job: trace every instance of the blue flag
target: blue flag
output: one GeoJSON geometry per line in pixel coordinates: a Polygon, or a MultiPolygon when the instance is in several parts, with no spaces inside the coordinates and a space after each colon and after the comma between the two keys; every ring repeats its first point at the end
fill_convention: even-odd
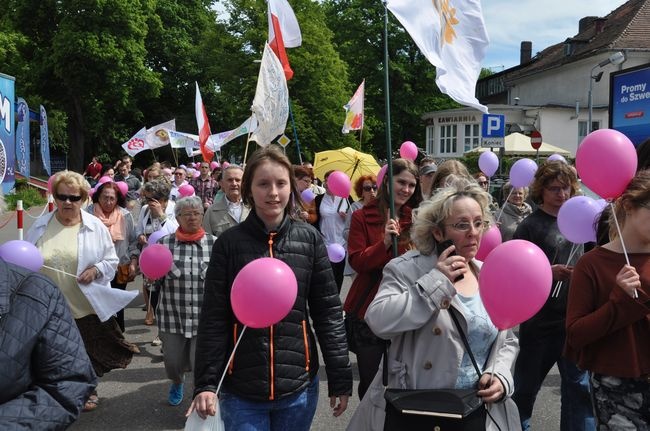
{"type": "Polygon", "coordinates": [[[41,154],[43,166],[49,177],[52,175],[51,171],[49,141],[48,131],[47,116],[45,108],[40,104],[40,125],[41,147],[41,154]]]}
{"type": "Polygon", "coordinates": [[[16,163],[17,171],[27,178],[30,178],[30,128],[29,109],[26,101],[22,98],[17,98],[17,116],[16,139],[16,163]]]}
{"type": "Polygon", "coordinates": [[[0,181],[2,184],[2,189],[5,194],[9,193],[13,188],[15,183],[14,176],[15,155],[14,112],[15,84],[15,80],[13,77],[0,73],[0,181]]]}

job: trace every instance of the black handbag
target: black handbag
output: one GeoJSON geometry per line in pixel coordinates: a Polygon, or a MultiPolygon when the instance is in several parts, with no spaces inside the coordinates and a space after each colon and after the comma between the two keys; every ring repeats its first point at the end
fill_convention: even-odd
{"type": "MultiPolygon", "coordinates": [[[[424,389],[416,390],[387,388],[384,395],[386,402],[384,431],[452,430],[457,431],[484,431],[487,411],[482,401],[477,395],[477,389],[424,389]]],[[[471,350],[465,335],[454,313],[450,307],[449,312],[459,332],[466,350],[480,379],[481,372],[471,350]]],[[[383,376],[384,386],[387,386],[388,369],[387,364],[387,353],[384,357],[383,376]]]]}

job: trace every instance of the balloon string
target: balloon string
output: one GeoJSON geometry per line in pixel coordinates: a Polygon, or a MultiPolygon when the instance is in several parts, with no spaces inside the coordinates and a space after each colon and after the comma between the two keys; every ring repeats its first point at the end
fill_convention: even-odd
{"type": "MultiPolygon", "coordinates": [[[[576,253],[577,253],[579,249],[578,244],[574,243],[573,242],[571,249],[570,254],[567,260],[566,266],[568,266],[575,254],[576,253]]],[[[551,296],[556,298],[560,296],[559,295],[563,281],[558,281],[555,286],[553,290],[553,292],[551,296]]]]}
{"type": "Polygon", "coordinates": [[[72,277],[77,278],[77,275],[72,274],[62,270],[45,265],[42,265],[43,268],[46,268],[72,277]]]}
{"type": "MultiPolygon", "coordinates": [[[[620,227],[619,223],[617,219],[614,204],[613,202],[610,202],[612,215],[613,215],[618,234],[618,236],[620,239],[626,261],[628,266],[631,266],[626,248],[620,227]]],[[[634,299],[638,298],[638,293],[635,287],[633,295],[634,299]]]]}
{"type": "Polygon", "coordinates": [[[511,187],[510,191],[499,212],[496,220],[495,221],[495,222],[498,226],[499,221],[501,217],[505,206],[513,191],[514,191],[514,187],[511,187]]]}
{"type": "MultiPolygon", "coordinates": [[[[492,364],[492,366],[490,372],[489,371],[490,377],[489,385],[490,387],[494,378],[495,372],[496,359],[492,364]]],[[[498,343],[500,332],[501,334],[502,330],[498,330],[497,337],[496,341],[497,345],[495,349],[495,353],[498,354],[498,349],[500,348],[498,343]]]]}
{"type": "Polygon", "coordinates": [[[236,350],[242,339],[245,331],[247,327],[248,326],[244,325],[237,341],[235,345],[227,363],[225,367],[224,366],[224,371],[221,377],[218,385],[216,390],[216,394],[218,394],[222,385],[231,362],[233,361],[236,350]]]}

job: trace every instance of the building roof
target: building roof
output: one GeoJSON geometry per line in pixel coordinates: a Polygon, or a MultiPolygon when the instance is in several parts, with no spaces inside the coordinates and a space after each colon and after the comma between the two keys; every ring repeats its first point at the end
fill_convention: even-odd
{"type": "Polygon", "coordinates": [[[574,36],[565,41],[546,48],[534,56],[530,62],[507,69],[499,73],[505,75],[507,80],[515,79],[532,74],[594,56],[600,52],[629,49],[642,50],[650,50],[650,0],[630,0],[602,18],[594,17],[586,17],[584,27],[574,36]]]}

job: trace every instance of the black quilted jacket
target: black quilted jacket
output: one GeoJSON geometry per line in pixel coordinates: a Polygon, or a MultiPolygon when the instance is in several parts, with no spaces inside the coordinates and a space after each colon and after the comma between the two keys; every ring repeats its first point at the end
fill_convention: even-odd
{"type": "MultiPolygon", "coordinates": [[[[276,400],[303,390],[317,373],[319,365],[315,336],[310,323],[311,318],[324,358],[330,396],[350,395],[352,391],[352,375],[342,316],[342,308],[325,246],[318,231],[307,223],[293,221],[287,216],[272,239],[273,256],[285,262],[294,270],[298,283],[297,300],[286,318],[270,328],[258,329],[247,328],[228,371],[224,384],[224,390],[249,399],[261,401],[276,400]]],[[[255,259],[270,256],[269,241],[271,236],[255,213],[251,211],[246,220],[222,234],[214,245],[205,283],[205,292],[198,330],[195,371],[195,395],[203,391],[215,391],[233,347],[235,336],[240,334],[243,325],[233,316],[230,301],[230,290],[235,277],[243,266],[255,259]]]]}
{"type": "Polygon", "coordinates": [[[7,263],[0,258],[0,430],[17,430],[29,429],[48,430],[64,429],[76,420],[85,401],[97,384],[97,380],[76,325],[60,290],[46,277],[7,263]]]}

